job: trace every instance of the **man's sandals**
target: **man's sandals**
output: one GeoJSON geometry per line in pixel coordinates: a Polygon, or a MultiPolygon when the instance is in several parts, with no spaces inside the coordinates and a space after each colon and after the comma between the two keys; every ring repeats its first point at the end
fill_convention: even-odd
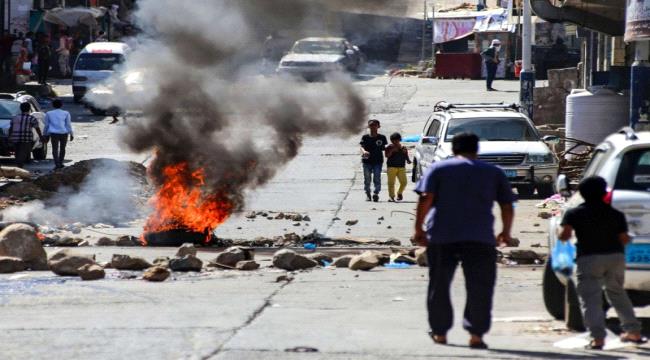
{"type": "Polygon", "coordinates": [[[639,338],[634,338],[629,335],[630,334],[625,334],[620,336],[620,341],[624,343],[632,343],[640,345],[640,344],[644,344],[648,342],[648,338],[641,336],[637,337],[639,338]]]}
{"type": "Polygon", "coordinates": [[[432,332],[429,332],[429,335],[436,344],[445,345],[447,344],[447,337],[444,335],[437,335],[432,332]]]}

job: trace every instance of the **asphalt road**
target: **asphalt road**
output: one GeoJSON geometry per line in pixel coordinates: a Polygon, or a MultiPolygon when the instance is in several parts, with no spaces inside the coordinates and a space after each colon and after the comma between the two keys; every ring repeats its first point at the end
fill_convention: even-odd
{"type": "MultiPolygon", "coordinates": [[[[454,286],[456,326],[450,334],[451,346],[436,346],[428,339],[425,304],[427,276],[424,268],[392,270],[382,268],[363,273],[328,268],[298,273],[290,283],[275,283],[276,277],[284,272],[269,268],[269,256],[260,255],[262,270],[250,273],[227,271],[206,272],[199,275],[177,275],[163,284],[146,283],[109,270],[107,279],[93,282],[57,277],[47,271],[0,276],[0,359],[391,359],[414,358],[575,358],[640,358],[650,355],[649,348],[622,348],[600,353],[554,347],[554,343],[580,335],[566,332],[562,323],[551,319],[544,309],[541,296],[541,266],[500,266],[495,302],[493,331],[486,337],[492,351],[469,351],[461,324],[464,295],[463,277],[459,275],[454,286]]],[[[415,199],[411,183],[403,203],[387,203],[385,192],[379,204],[365,202],[358,149],[359,136],[348,139],[308,139],[298,158],[291,163],[268,185],[248,195],[247,210],[298,212],[309,215],[313,221],[298,227],[264,219],[249,221],[238,213],[217,230],[218,236],[235,238],[270,237],[292,231],[307,233],[315,230],[328,235],[374,239],[399,238],[407,246],[413,223],[410,215],[393,211],[413,212],[415,199]],[[358,225],[347,227],[342,222],[359,219],[358,225]]],[[[505,91],[485,93],[481,82],[473,81],[375,77],[357,83],[369,103],[371,115],[382,121],[382,133],[418,134],[435,101],[444,100],[469,102],[516,101],[518,83],[497,81],[494,86],[505,91]]],[[[73,112],[77,139],[69,146],[70,161],[101,157],[145,161],[148,154],[126,154],[118,143],[119,132],[127,129],[123,124],[109,125],[110,118],[93,117],[82,108],[67,101],[66,107],[73,112]]],[[[545,222],[537,218],[536,199],[519,201],[514,232],[525,248],[544,241],[545,222]]],[[[107,261],[113,253],[127,253],[152,259],[160,255],[173,255],[174,249],[85,247],[76,251],[96,254],[99,261],[107,261]]],[[[137,227],[109,229],[116,234],[140,234],[137,227]]],[[[70,87],[57,85],[57,92],[65,97],[70,87]]],[[[33,165],[33,169],[48,170],[49,162],[33,165]]],[[[199,255],[206,260],[215,255],[204,250],[199,255]]],[[[650,331],[649,319],[645,317],[646,331],[650,331]]],[[[650,317],[645,308],[640,314],[650,317]]]]}

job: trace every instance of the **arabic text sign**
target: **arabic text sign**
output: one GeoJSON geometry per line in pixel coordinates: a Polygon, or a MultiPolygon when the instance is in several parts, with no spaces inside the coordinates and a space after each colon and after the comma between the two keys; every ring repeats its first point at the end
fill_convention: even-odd
{"type": "Polygon", "coordinates": [[[437,44],[459,39],[471,35],[476,21],[475,18],[464,18],[460,19],[435,19],[435,42],[437,44]]]}

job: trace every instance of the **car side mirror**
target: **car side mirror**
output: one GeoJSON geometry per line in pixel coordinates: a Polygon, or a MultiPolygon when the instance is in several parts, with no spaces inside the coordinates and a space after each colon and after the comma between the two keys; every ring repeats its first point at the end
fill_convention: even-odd
{"type": "Polygon", "coordinates": [[[548,144],[552,144],[555,145],[560,143],[560,138],[557,136],[551,135],[547,135],[542,138],[542,141],[548,144]]]}
{"type": "Polygon", "coordinates": [[[571,192],[568,179],[567,179],[566,175],[562,174],[558,176],[556,183],[556,189],[560,195],[561,195],[566,198],[570,197],[572,195],[571,192]]]}
{"type": "Polygon", "coordinates": [[[422,137],[421,142],[422,140],[422,144],[437,145],[438,143],[438,138],[436,137],[428,137],[424,136],[426,137],[422,137]]]}
{"type": "Polygon", "coordinates": [[[351,49],[347,49],[345,52],[346,55],[349,56],[353,56],[355,53],[355,51],[351,49]]]}

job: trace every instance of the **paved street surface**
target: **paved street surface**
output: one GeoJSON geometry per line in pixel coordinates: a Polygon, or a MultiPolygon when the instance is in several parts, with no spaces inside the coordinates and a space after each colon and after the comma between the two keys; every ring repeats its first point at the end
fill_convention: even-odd
{"type": "MultiPolygon", "coordinates": [[[[562,322],[552,320],[544,309],[541,294],[542,266],[500,266],[495,302],[493,331],[485,338],[492,350],[469,350],[466,346],[467,337],[461,328],[464,292],[461,274],[454,285],[456,327],[450,334],[450,346],[434,345],[426,334],[428,329],[425,307],[427,269],[416,267],[401,270],[380,268],[367,272],[354,272],[347,269],[322,268],[296,274],[291,282],[275,282],[285,272],[269,268],[272,251],[257,253],[263,269],[255,272],[215,271],[192,275],[177,275],[163,283],[148,283],[109,269],[105,280],[84,283],[75,278],[58,277],[49,272],[32,272],[0,276],[0,359],[345,359],[462,358],[537,359],[642,358],[650,355],[650,347],[613,349],[603,353],[556,348],[553,343],[580,335],[567,332],[562,322]]],[[[408,246],[413,224],[412,214],[416,199],[410,183],[404,203],[388,203],[385,191],[379,203],[366,203],[358,149],[359,136],[351,139],[327,138],[307,140],[300,154],[270,184],[249,194],[246,211],[298,212],[309,215],[313,221],[295,226],[290,222],[248,219],[238,213],[216,231],[219,237],[240,238],[271,237],[291,232],[306,234],[315,230],[328,236],[373,239],[395,238],[408,246]],[[344,226],[346,220],[360,220],[356,226],[344,226]]],[[[383,121],[381,132],[387,135],[398,130],[404,135],[418,134],[435,103],[441,100],[461,102],[517,101],[518,82],[496,81],[494,87],[504,91],[487,93],[482,82],[477,81],[368,77],[356,83],[370,104],[371,116],[383,121]]],[[[100,157],[146,162],[148,154],[126,154],[117,141],[119,132],[127,130],[123,123],[109,125],[110,118],[93,117],[88,111],[70,101],[65,104],[74,113],[76,138],[68,149],[71,162],[100,157]]],[[[545,252],[545,221],[537,218],[536,198],[519,201],[514,236],[522,240],[521,248],[545,252]]],[[[85,247],[74,251],[96,254],[99,261],[108,261],[114,252],[143,256],[151,261],[159,255],[173,256],[175,249],[85,247]]],[[[140,235],[140,227],[104,229],[107,233],[140,235]]],[[[639,308],[647,334],[650,330],[650,311],[639,308]]],[[[62,97],[70,94],[70,87],[64,83],[55,89],[62,97]]],[[[204,260],[214,259],[214,253],[206,249],[198,254],[204,260]]],[[[53,166],[49,161],[32,166],[46,172],[53,166]]],[[[613,326],[615,313],[609,313],[613,326]]]]}

